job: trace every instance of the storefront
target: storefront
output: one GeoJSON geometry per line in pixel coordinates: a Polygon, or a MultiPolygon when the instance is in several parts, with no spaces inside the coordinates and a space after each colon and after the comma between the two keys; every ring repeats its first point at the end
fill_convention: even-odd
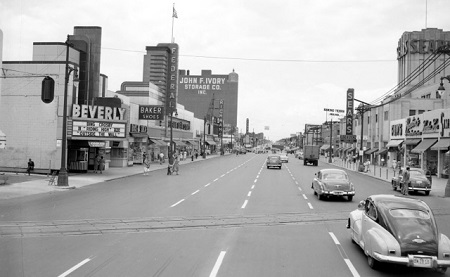
{"type": "Polygon", "coordinates": [[[128,165],[131,166],[134,164],[142,164],[144,157],[148,155],[148,141],[147,126],[144,125],[130,124],[130,130],[128,158],[128,165]]]}
{"type": "Polygon", "coordinates": [[[89,106],[72,104],[72,115],[68,123],[68,170],[71,172],[88,172],[88,170],[94,170],[95,160],[96,156],[103,157],[104,163],[104,171],[111,167],[122,167],[127,166],[128,154],[127,156],[128,145],[126,132],[127,128],[127,122],[125,118],[126,109],[119,107],[100,106],[94,105],[89,106]]]}
{"type": "Polygon", "coordinates": [[[159,158],[160,153],[163,153],[166,158],[167,158],[168,147],[167,143],[160,139],[154,138],[149,138],[148,141],[148,152],[150,156],[152,161],[158,160],[159,158]]]}
{"type": "MultiPolygon", "coordinates": [[[[441,138],[438,142],[431,147],[431,151],[436,151],[437,160],[436,169],[436,175],[441,177],[442,178],[448,178],[449,173],[448,168],[450,160],[450,155],[447,154],[450,148],[450,138],[441,138]]],[[[433,171],[431,171],[432,173],[433,175],[433,171]]]]}

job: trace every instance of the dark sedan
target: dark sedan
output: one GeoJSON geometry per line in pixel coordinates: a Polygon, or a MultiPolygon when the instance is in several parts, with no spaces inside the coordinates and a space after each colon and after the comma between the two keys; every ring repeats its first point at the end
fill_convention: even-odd
{"type": "MultiPolygon", "coordinates": [[[[429,195],[431,188],[431,176],[427,176],[423,170],[418,168],[410,168],[410,176],[408,184],[406,184],[408,189],[408,193],[414,191],[412,192],[424,191],[425,195],[429,195]]],[[[402,168],[397,176],[393,177],[391,181],[392,186],[393,190],[397,190],[397,188],[401,189],[404,184],[403,179],[404,168],[402,168]]]]}
{"type": "Polygon", "coordinates": [[[351,239],[363,249],[370,267],[375,269],[379,267],[380,263],[391,263],[420,268],[431,268],[444,273],[450,265],[450,241],[447,236],[438,232],[434,216],[427,204],[420,200],[408,197],[389,195],[372,195],[358,204],[358,209],[350,213],[347,226],[350,230],[351,239]]]}
{"type": "Polygon", "coordinates": [[[339,196],[347,196],[348,201],[352,201],[355,191],[353,184],[351,183],[347,174],[344,170],[336,169],[323,169],[315,174],[315,177],[312,182],[312,187],[315,196],[316,194],[319,200],[323,199],[324,197],[339,196]]]}

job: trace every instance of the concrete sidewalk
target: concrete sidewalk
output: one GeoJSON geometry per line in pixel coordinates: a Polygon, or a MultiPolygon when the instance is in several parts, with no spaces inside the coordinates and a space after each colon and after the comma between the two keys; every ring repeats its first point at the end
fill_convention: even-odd
{"type": "MultiPolygon", "coordinates": [[[[351,163],[345,162],[339,158],[334,158],[332,164],[336,166],[357,172],[360,174],[379,179],[388,182],[390,186],[393,177],[398,175],[398,169],[395,173],[392,168],[383,167],[375,165],[370,165],[370,171],[366,173],[357,171],[358,163],[351,163]]],[[[445,197],[445,190],[447,182],[447,179],[439,178],[436,176],[432,176],[432,190],[430,194],[434,196],[445,197]]],[[[330,164],[327,158],[321,157],[320,161],[324,163],[330,164]]]]}
{"type": "MultiPolygon", "coordinates": [[[[49,185],[50,176],[34,174],[30,176],[22,173],[0,173],[0,200],[14,198],[41,193],[65,190],[79,188],[88,185],[122,178],[135,175],[143,174],[143,165],[133,165],[135,166],[120,168],[111,168],[101,174],[92,172],[84,173],[69,173],[69,187],[59,187],[55,185],[49,185]],[[6,177],[6,184],[3,184],[6,177]]],[[[200,156],[192,162],[190,157],[184,161],[180,161],[180,165],[208,160],[214,158],[220,157],[220,155],[208,155],[205,160],[200,156]]],[[[164,164],[159,164],[159,162],[153,162],[150,167],[150,171],[163,170],[167,170],[168,163],[167,159],[164,164]]],[[[228,153],[224,155],[229,155],[228,153]]]]}

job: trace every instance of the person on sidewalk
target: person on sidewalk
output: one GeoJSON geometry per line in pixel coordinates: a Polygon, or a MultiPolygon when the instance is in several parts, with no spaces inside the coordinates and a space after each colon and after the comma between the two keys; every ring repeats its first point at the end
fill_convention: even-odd
{"type": "Polygon", "coordinates": [[[410,178],[410,168],[411,167],[407,166],[405,172],[403,174],[403,178],[402,182],[403,182],[401,189],[401,191],[403,195],[407,195],[408,193],[408,186],[410,178]]]}
{"type": "Polygon", "coordinates": [[[99,170],[102,175],[102,172],[105,168],[104,169],[105,165],[105,161],[103,156],[101,156],[99,162],[99,170]]]}
{"type": "Polygon", "coordinates": [[[94,173],[98,173],[97,172],[99,165],[100,158],[98,154],[96,154],[94,160],[94,173]]]}
{"type": "Polygon", "coordinates": [[[395,175],[396,170],[397,166],[397,162],[395,158],[392,163],[393,173],[394,171],[394,177],[395,175]]]}
{"type": "Polygon", "coordinates": [[[30,158],[28,162],[27,168],[27,172],[30,177],[30,172],[34,170],[34,163],[31,158],[30,158]]]}
{"type": "Polygon", "coordinates": [[[164,161],[164,154],[162,152],[159,154],[160,166],[164,161]]]}
{"type": "Polygon", "coordinates": [[[180,159],[179,155],[175,154],[174,153],[173,159],[174,163],[173,161],[173,172],[177,173],[175,174],[178,175],[179,169],[179,165],[180,159]]]}
{"type": "Polygon", "coordinates": [[[142,175],[148,175],[148,174],[150,170],[150,159],[148,157],[144,157],[144,174],[142,175]]]}

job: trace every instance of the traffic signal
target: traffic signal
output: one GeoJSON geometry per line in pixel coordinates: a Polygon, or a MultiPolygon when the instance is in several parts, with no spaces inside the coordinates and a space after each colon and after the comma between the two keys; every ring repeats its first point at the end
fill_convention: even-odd
{"type": "Polygon", "coordinates": [[[41,92],[41,99],[43,102],[47,104],[52,102],[54,99],[54,89],[55,83],[53,79],[51,77],[47,76],[43,79],[42,83],[41,92]]]}

